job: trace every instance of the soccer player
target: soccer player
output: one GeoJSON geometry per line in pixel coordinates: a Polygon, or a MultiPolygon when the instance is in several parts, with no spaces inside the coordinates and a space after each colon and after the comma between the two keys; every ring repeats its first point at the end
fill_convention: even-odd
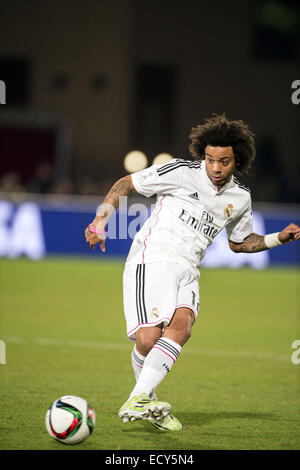
{"type": "Polygon", "coordinates": [[[128,339],[135,342],[131,357],[136,383],[127,400],[118,412],[123,422],[139,419],[149,419],[158,428],[164,430],[180,430],[182,426],[178,419],[170,413],[171,405],[166,402],[157,401],[155,390],[173,366],[191,335],[192,326],[197,318],[199,305],[199,267],[207,248],[224,227],[227,233],[229,246],[235,253],[245,252],[254,253],[299,239],[300,228],[292,223],[280,232],[269,234],[265,236],[253,233],[251,196],[248,188],[239,182],[234,173],[244,174],[250,167],[256,153],[254,135],[242,120],[228,120],[225,115],[214,115],[190,131],[191,146],[189,147],[193,160],[175,159],[166,164],[152,166],[139,172],[123,177],[114,184],[101,205],[94,220],[85,230],[86,240],[92,250],[99,241],[101,250],[105,252],[105,228],[111,215],[119,207],[119,198],[136,192],[147,197],[157,195],[157,201],[152,214],[135,236],[126,261],[123,277],[124,308],[127,325],[128,339]]]}

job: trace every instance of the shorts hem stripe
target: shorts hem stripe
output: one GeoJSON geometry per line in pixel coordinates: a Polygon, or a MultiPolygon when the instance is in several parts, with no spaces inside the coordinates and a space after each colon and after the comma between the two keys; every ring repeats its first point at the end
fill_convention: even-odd
{"type": "Polygon", "coordinates": [[[178,304],[180,305],[176,305],[175,309],[183,307],[189,308],[190,309],[194,312],[195,316],[197,316],[197,312],[198,313],[195,308],[191,305],[187,304],[178,304]]]}
{"type": "Polygon", "coordinates": [[[138,329],[139,327],[148,326],[155,326],[161,323],[162,323],[167,320],[169,323],[171,318],[165,317],[156,322],[146,323],[140,323],[134,327],[134,328],[127,332],[127,334],[128,336],[138,329]]]}

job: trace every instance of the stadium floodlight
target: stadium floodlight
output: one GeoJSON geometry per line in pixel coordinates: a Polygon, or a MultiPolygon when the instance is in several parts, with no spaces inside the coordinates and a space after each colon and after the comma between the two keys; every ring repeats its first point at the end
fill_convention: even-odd
{"type": "Polygon", "coordinates": [[[167,153],[160,153],[154,158],[153,163],[154,164],[165,164],[167,163],[174,158],[173,156],[167,153]]]}
{"type": "Polygon", "coordinates": [[[124,166],[125,170],[129,173],[134,173],[142,170],[146,168],[148,163],[148,160],[146,156],[143,152],[136,150],[130,152],[125,156],[124,161],[124,166]]]}

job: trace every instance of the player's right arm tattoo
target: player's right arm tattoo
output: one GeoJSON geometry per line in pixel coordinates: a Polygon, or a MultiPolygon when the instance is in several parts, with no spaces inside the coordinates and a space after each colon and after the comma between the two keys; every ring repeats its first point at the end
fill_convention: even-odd
{"type": "Polygon", "coordinates": [[[115,183],[109,191],[105,198],[103,202],[105,204],[111,204],[116,210],[119,206],[119,198],[122,196],[128,196],[132,193],[136,191],[133,185],[132,180],[130,175],[127,176],[122,178],[115,183]]]}
{"type": "Polygon", "coordinates": [[[257,233],[252,233],[241,243],[236,243],[229,240],[229,245],[232,251],[239,253],[243,252],[248,253],[254,253],[266,250],[267,248],[264,241],[264,236],[256,234],[257,233]]]}
{"type": "Polygon", "coordinates": [[[131,176],[128,175],[116,181],[107,194],[102,204],[98,208],[96,217],[94,222],[101,222],[106,224],[114,211],[117,210],[120,204],[120,198],[129,196],[131,194],[136,191],[134,185],[133,185],[131,176]]]}

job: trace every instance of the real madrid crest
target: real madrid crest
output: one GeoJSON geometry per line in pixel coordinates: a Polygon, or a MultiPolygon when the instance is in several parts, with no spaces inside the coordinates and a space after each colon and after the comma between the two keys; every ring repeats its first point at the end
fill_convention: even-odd
{"type": "Polygon", "coordinates": [[[225,208],[224,212],[224,216],[225,218],[229,218],[232,214],[233,206],[232,204],[227,204],[229,205],[225,208]]]}
{"type": "Polygon", "coordinates": [[[158,318],[160,314],[158,308],[156,307],[154,307],[151,312],[151,316],[153,319],[157,319],[158,318]]]}

